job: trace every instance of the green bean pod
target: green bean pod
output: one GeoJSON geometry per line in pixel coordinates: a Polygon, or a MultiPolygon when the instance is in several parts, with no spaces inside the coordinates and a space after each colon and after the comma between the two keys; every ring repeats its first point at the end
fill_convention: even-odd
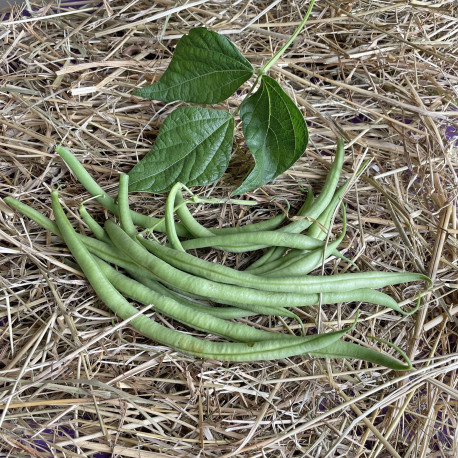
{"type": "Polygon", "coordinates": [[[183,225],[195,237],[205,237],[218,234],[218,235],[233,234],[242,234],[248,232],[255,232],[267,230],[274,230],[278,228],[286,218],[286,214],[280,214],[266,220],[255,223],[251,223],[236,227],[226,227],[215,229],[207,229],[199,223],[197,221],[190,212],[183,198],[181,193],[177,193],[175,199],[175,210],[183,225]]]}
{"type": "Polygon", "coordinates": [[[122,173],[121,172],[119,182],[118,202],[119,214],[119,219],[121,226],[126,233],[133,238],[137,237],[136,236],[137,232],[132,219],[132,214],[129,207],[128,196],[129,175],[122,173]]]}
{"type": "MultiPolygon", "coordinates": [[[[253,263],[245,269],[245,272],[250,274],[257,275],[265,276],[265,274],[273,271],[284,266],[285,262],[284,256],[273,261],[270,261],[263,263],[257,267],[253,268],[253,263]]],[[[301,257],[306,255],[312,252],[309,250],[294,250],[294,255],[291,256],[290,262],[295,258],[301,257]]],[[[318,251],[322,252],[322,248],[318,248],[311,251],[318,251]]]]}
{"type": "Polygon", "coordinates": [[[138,270],[132,271],[127,270],[127,273],[133,278],[143,285],[150,289],[170,298],[189,308],[223,319],[228,319],[243,318],[258,315],[258,313],[231,306],[227,307],[218,307],[194,301],[188,298],[168,289],[160,283],[156,282],[147,276],[143,276],[138,270]]]}
{"type": "Polygon", "coordinates": [[[344,194],[339,192],[340,189],[345,189],[348,182],[346,182],[334,195],[329,205],[324,211],[308,229],[305,235],[315,238],[319,240],[324,240],[328,234],[323,229],[329,231],[330,227],[331,219],[340,201],[340,194],[344,194]]]}
{"type": "MultiPolygon", "coordinates": [[[[176,183],[170,191],[166,201],[165,210],[165,220],[167,236],[170,244],[175,250],[181,251],[185,251],[181,244],[176,231],[176,224],[174,220],[175,207],[176,197],[179,193],[181,196],[181,189],[183,185],[180,183],[176,183]]],[[[177,207],[185,206],[184,202],[177,207]]]]}
{"type": "Polygon", "coordinates": [[[218,248],[225,247],[232,252],[243,252],[255,250],[259,247],[274,246],[293,248],[304,250],[309,250],[324,246],[324,242],[306,236],[301,234],[294,234],[284,233],[277,231],[262,231],[254,233],[245,233],[242,237],[238,235],[221,235],[185,240],[181,245],[186,250],[210,247],[218,248]]]}
{"type": "Polygon", "coordinates": [[[304,213],[305,218],[295,221],[279,229],[281,232],[296,233],[300,233],[302,232],[312,225],[313,221],[319,217],[327,207],[331,201],[335,193],[340,176],[345,156],[345,147],[343,139],[339,139],[337,142],[337,148],[334,161],[324,183],[322,192],[320,194],[315,200],[307,212],[304,213]]]}
{"type": "Polygon", "coordinates": [[[137,237],[141,244],[154,255],[163,260],[167,259],[170,264],[183,271],[217,282],[249,287],[255,289],[274,292],[291,293],[332,292],[335,288],[347,292],[367,287],[380,288],[388,285],[412,281],[428,281],[429,279],[421,274],[407,273],[374,272],[345,274],[339,274],[328,277],[312,276],[305,276],[297,278],[282,277],[269,279],[243,271],[238,271],[225,266],[203,260],[187,253],[179,252],[156,242],[137,237]],[[316,291],[317,287],[322,287],[322,291],[316,291]],[[352,280],[356,280],[353,284],[349,285],[352,280]]]}
{"type": "MultiPolygon", "coordinates": [[[[139,274],[140,267],[137,263],[133,262],[131,258],[122,254],[111,244],[103,243],[93,239],[76,234],[92,254],[105,261],[115,265],[124,269],[133,277],[153,291],[177,301],[181,304],[199,310],[205,309],[206,313],[223,318],[233,318],[250,316],[254,314],[268,314],[266,310],[256,309],[254,312],[245,310],[241,307],[237,308],[231,307],[212,307],[203,305],[193,301],[169,289],[158,282],[158,278],[149,271],[144,271],[139,274]]],[[[283,310],[276,309],[277,313],[281,314],[283,310]]],[[[287,316],[291,316],[290,312],[286,312],[287,316]]],[[[296,318],[296,314],[292,314],[292,317],[296,318]]]]}
{"type": "Polygon", "coordinates": [[[211,230],[214,235],[244,234],[248,232],[269,231],[277,229],[283,222],[287,216],[282,213],[265,220],[259,222],[246,224],[240,226],[234,227],[224,227],[216,229],[211,230]],[[212,231],[218,231],[216,234],[212,231]]]}
{"type": "Polygon", "coordinates": [[[404,371],[412,369],[412,365],[409,359],[405,353],[401,351],[398,347],[394,347],[401,355],[407,363],[403,364],[396,359],[388,355],[350,342],[342,341],[337,342],[317,351],[310,352],[309,355],[324,358],[349,358],[367,361],[398,371],[404,371]]]}
{"type": "MultiPolygon", "coordinates": [[[[299,293],[294,282],[289,279],[284,278],[282,283],[281,279],[266,282],[264,278],[231,269],[227,267],[205,261],[160,245],[152,241],[139,238],[139,241],[153,254],[164,261],[168,262],[173,267],[208,280],[225,284],[243,286],[266,292],[266,294],[273,292],[281,293],[282,292],[289,296],[292,293],[299,293]]],[[[416,308],[409,312],[405,312],[392,297],[384,293],[363,287],[359,289],[340,293],[322,293],[321,300],[322,304],[353,301],[356,302],[366,302],[390,308],[399,313],[406,316],[410,315],[418,309],[416,308]]],[[[319,295],[312,297],[315,303],[310,305],[314,305],[319,303],[319,295]]],[[[309,305],[305,301],[303,305],[309,305]]],[[[306,301],[309,296],[305,296],[306,301]]]]}
{"type": "MultiPolygon", "coordinates": [[[[103,191],[103,189],[95,182],[87,171],[70,150],[62,146],[57,146],[56,151],[65,162],[88,192],[95,197],[97,201],[118,217],[120,214],[119,207],[111,197],[103,191]]],[[[157,218],[142,215],[136,212],[130,211],[133,222],[142,227],[150,227],[155,226],[156,231],[165,232],[165,225],[163,221],[157,218]]],[[[180,224],[177,229],[177,231],[181,236],[186,237],[190,235],[180,224]]]]}
{"type": "MultiPolygon", "coordinates": [[[[268,222],[264,222],[243,226],[239,228],[228,228],[218,229],[218,233],[213,230],[208,229],[201,225],[190,213],[182,196],[181,192],[177,192],[184,186],[177,182],[170,192],[166,204],[166,227],[168,223],[168,236],[171,244],[176,250],[185,251],[177,236],[176,231],[172,225],[174,222],[172,208],[172,201],[175,210],[183,225],[194,237],[201,238],[206,238],[218,235],[231,236],[235,237],[249,232],[258,232],[262,230],[274,230],[283,220],[285,215],[280,215],[279,223],[271,224],[270,219],[268,222]]],[[[250,245],[243,242],[244,251],[260,249],[264,247],[261,245],[250,245]]],[[[240,250],[240,247],[235,248],[232,246],[219,246],[215,248],[232,252],[240,250]]]]}
{"type": "MultiPolygon", "coordinates": [[[[250,272],[240,271],[215,263],[203,260],[188,253],[178,251],[153,241],[138,237],[139,241],[149,252],[178,269],[216,282],[242,286],[260,290],[267,291],[290,293],[303,293],[303,284],[307,282],[306,278],[298,279],[294,279],[284,276],[272,281],[260,276],[251,274],[250,272]]],[[[322,250],[320,250],[317,257],[322,256],[322,250]]]]}

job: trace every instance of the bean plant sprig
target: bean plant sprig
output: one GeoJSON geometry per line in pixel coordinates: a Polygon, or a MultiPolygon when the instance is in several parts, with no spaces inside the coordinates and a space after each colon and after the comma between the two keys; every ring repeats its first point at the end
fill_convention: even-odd
{"type": "Polygon", "coordinates": [[[185,354],[224,361],[248,361],[289,357],[305,353],[317,357],[357,358],[397,370],[407,370],[412,366],[403,352],[390,344],[405,359],[404,363],[379,351],[341,340],[358,322],[358,313],[351,328],[306,337],[299,314],[302,307],[343,302],[372,303],[405,315],[413,314],[418,306],[409,312],[404,311],[394,299],[377,289],[386,286],[415,281],[430,281],[424,275],[406,272],[365,272],[320,276],[308,274],[320,263],[324,263],[329,249],[336,253],[341,237],[327,246],[323,245],[323,234],[329,231],[330,215],[339,203],[346,185],[337,189],[336,174],[340,174],[342,160],[336,159],[338,165],[329,173],[335,178],[326,180],[325,188],[316,200],[310,190],[300,213],[301,221],[316,221],[320,226],[301,223],[301,230],[275,229],[281,221],[274,216],[275,223],[246,225],[232,230],[205,229],[193,218],[181,193],[182,183],[177,183],[168,197],[164,219],[150,218],[130,210],[128,200],[129,175],[121,175],[117,200],[107,196],[68,149],[59,147],[57,151],[91,194],[119,218],[120,225],[109,218],[102,228],[81,204],[80,209],[82,217],[96,238],[77,233],[67,218],[60,204],[57,190],[51,193],[55,223],[33,209],[11,197],[4,199],[8,204],[63,239],[102,302],[122,319],[130,318],[138,310],[125,297],[143,304],[154,304],[156,313],[164,314],[190,328],[226,339],[221,342],[208,341],[162,326],[149,317],[142,315],[132,320],[130,325],[146,336],[185,354]],[[250,251],[264,245],[270,253],[280,244],[290,252],[244,272],[203,260],[186,251],[189,247],[210,245],[222,250],[250,251]],[[289,317],[298,320],[303,335],[294,335],[255,329],[248,325],[227,320],[255,314],[289,317]],[[136,228],[149,225],[167,233],[170,242],[169,246],[145,238],[136,228]],[[306,264],[309,268],[306,275],[296,276],[296,270],[302,272],[306,264]],[[175,221],[175,213],[181,218],[181,225],[175,221]],[[308,226],[308,235],[300,234],[308,226]],[[124,271],[115,270],[110,264],[124,271]]]}
{"type": "Polygon", "coordinates": [[[240,106],[231,114],[224,110],[194,106],[182,106],[173,110],[165,120],[158,134],[152,149],[129,173],[131,191],[161,192],[170,190],[175,183],[180,182],[190,186],[209,184],[219,179],[227,168],[230,159],[234,135],[235,117],[240,113],[243,133],[249,150],[253,156],[255,165],[244,181],[233,193],[239,194],[261,187],[287,170],[303,155],[308,143],[308,130],[303,115],[296,105],[276,81],[266,74],[299,34],[311,13],[315,0],[311,0],[308,10],[296,31],[278,52],[262,68],[254,69],[252,65],[226,37],[203,27],[195,28],[181,38],[177,45],[168,68],[156,83],[138,88],[133,94],[148,99],[169,102],[179,101],[194,104],[217,104],[227,99],[255,74],[256,78],[240,106]]]}

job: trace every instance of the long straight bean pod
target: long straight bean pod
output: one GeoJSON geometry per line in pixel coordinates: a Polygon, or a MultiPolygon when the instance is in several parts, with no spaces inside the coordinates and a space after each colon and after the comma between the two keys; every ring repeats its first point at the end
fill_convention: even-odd
{"type": "MultiPolygon", "coordinates": [[[[405,314],[393,299],[381,292],[372,290],[373,275],[353,274],[343,274],[330,277],[306,276],[295,278],[290,278],[286,276],[273,278],[266,278],[243,271],[240,271],[195,257],[187,253],[179,252],[170,248],[163,246],[156,242],[137,237],[141,244],[157,257],[169,263],[178,269],[203,278],[217,282],[247,287],[263,291],[290,293],[306,293],[310,291],[311,284],[318,284],[328,278],[332,282],[336,277],[340,280],[336,288],[345,290],[349,293],[355,290],[359,291],[354,296],[356,300],[364,301],[372,294],[373,301],[366,301],[392,308],[401,313],[405,314]],[[342,284],[351,280],[356,275],[361,279],[353,290],[348,290],[342,284]]],[[[399,283],[411,281],[428,280],[420,274],[382,272],[387,280],[390,276],[399,283]]],[[[323,285],[323,291],[329,289],[331,293],[333,288],[323,285]]],[[[345,302],[345,296],[341,295],[341,302],[345,302]]],[[[318,259],[321,253],[316,253],[318,259]]]]}
{"type": "Polygon", "coordinates": [[[256,312],[244,310],[240,308],[232,306],[226,307],[222,307],[205,304],[192,300],[166,288],[161,284],[151,279],[151,277],[145,276],[137,271],[128,271],[129,275],[143,285],[150,289],[173,299],[181,304],[204,313],[223,319],[228,319],[243,318],[258,315],[256,312]],[[158,284],[160,288],[157,287],[158,284]]]}
{"type": "MultiPolygon", "coordinates": [[[[237,271],[224,266],[205,261],[160,245],[152,241],[139,238],[139,241],[153,254],[176,268],[208,280],[226,284],[248,287],[262,291],[269,295],[272,292],[283,292],[288,295],[291,293],[297,293],[298,289],[292,279],[285,278],[281,279],[270,279],[267,281],[262,277],[243,272],[237,271]]],[[[360,302],[366,302],[390,308],[403,315],[409,315],[415,312],[416,308],[409,312],[405,312],[392,297],[382,292],[362,287],[362,288],[342,293],[322,293],[322,303],[325,304],[332,300],[338,302],[345,302],[349,301],[360,302]]],[[[319,301],[319,296],[317,295],[314,300],[319,301]]]]}
{"type": "Polygon", "coordinates": [[[242,236],[230,234],[228,235],[217,235],[210,237],[203,237],[184,241],[181,245],[186,250],[210,247],[218,248],[222,246],[233,252],[239,252],[254,251],[259,247],[274,246],[278,246],[303,250],[309,250],[324,246],[324,242],[301,234],[294,234],[284,233],[277,231],[260,231],[255,233],[247,233],[242,236]]]}

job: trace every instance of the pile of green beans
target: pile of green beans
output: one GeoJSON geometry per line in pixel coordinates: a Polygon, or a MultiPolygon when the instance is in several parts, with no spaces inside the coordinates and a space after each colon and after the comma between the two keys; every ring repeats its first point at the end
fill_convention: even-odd
{"type": "MultiPolygon", "coordinates": [[[[377,289],[390,285],[416,281],[430,281],[425,275],[405,272],[359,272],[327,276],[309,275],[316,268],[323,265],[329,256],[345,257],[337,250],[345,234],[345,212],[343,207],[343,230],[337,239],[328,242],[331,221],[340,204],[348,183],[337,188],[344,157],[343,141],[339,140],[335,159],[320,195],[316,199],[310,191],[294,222],[281,226],[285,215],[277,216],[268,221],[234,228],[208,229],[195,220],[188,208],[190,202],[202,201],[195,196],[188,202],[182,196],[183,185],[177,182],[167,197],[164,219],[146,216],[130,210],[128,199],[128,175],[120,174],[118,197],[114,199],[105,193],[71,152],[60,145],[56,150],[88,192],[117,217],[118,223],[109,218],[102,228],[81,204],[79,213],[95,238],[77,233],[61,207],[57,190],[52,191],[51,198],[55,222],[12,197],[5,198],[5,202],[49,231],[62,238],[101,301],[123,320],[128,319],[139,311],[126,298],[145,305],[154,304],[154,313],[160,313],[181,323],[188,328],[217,336],[224,341],[209,341],[159,324],[151,317],[140,315],[130,321],[131,325],[145,336],[185,354],[224,361],[247,361],[276,359],[303,354],[319,357],[356,358],[397,370],[411,369],[411,363],[403,352],[392,344],[386,343],[397,350],[404,362],[376,350],[341,340],[344,334],[355,327],[358,317],[348,329],[306,336],[302,325],[300,335],[262,330],[232,320],[238,318],[260,315],[290,317],[301,323],[300,307],[347,302],[367,302],[389,308],[403,315],[413,314],[418,306],[409,312],[404,311],[393,298],[377,289]],[[239,253],[266,250],[258,260],[242,271],[201,259],[188,251],[207,247],[239,253]],[[153,231],[166,232],[168,244],[161,244],[152,237],[153,231]],[[146,229],[139,234],[136,227],[146,229]],[[175,214],[181,222],[175,222],[175,214]]],[[[203,201],[217,202],[216,198],[203,201]]]]}

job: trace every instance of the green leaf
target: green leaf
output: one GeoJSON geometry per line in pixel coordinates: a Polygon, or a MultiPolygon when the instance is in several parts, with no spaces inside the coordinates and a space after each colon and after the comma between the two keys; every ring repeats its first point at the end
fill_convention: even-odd
{"type": "Polygon", "coordinates": [[[255,160],[255,166],[249,175],[238,189],[232,194],[240,194],[262,186],[277,177],[293,165],[304,152],[308,142],[308,132],[306,123],[299,109],[286,93],[282,90],[278,83],[270,77],[263,76],[258,91],[243,101],[240,112],[243,130],[247,145],[255,160]]]}
{"type": "Polygon", "coordinates": [[[165,120],[159,132],[152,150],[129,172],[129,191],[163,192],[170,190],[173,185],[179,181],[189,186],[203,185],[211,183],[219,179],[227,167],[230,157],[234,132],[234,119],[227,111],[199,108],[201,107],[182,107],[173,111],[165,120]]]}
{"type": "Polygon", "coordinates": [[[170,102],[179,100],[199,104],[211,104],[218,103],[228,98],[246,81],[253,75],[253,68],[249,62],[227,38],[215,32],[202,28],[194,28],[186,35],[182,37],[178,43],[169,66],[158,82],[137,90],[132,94],[149,99],[170,102]]]}

